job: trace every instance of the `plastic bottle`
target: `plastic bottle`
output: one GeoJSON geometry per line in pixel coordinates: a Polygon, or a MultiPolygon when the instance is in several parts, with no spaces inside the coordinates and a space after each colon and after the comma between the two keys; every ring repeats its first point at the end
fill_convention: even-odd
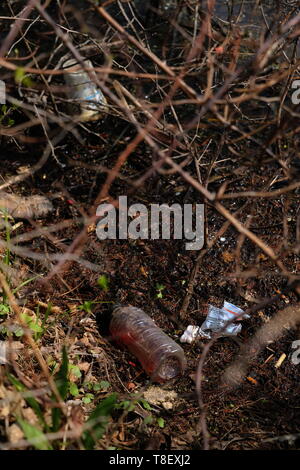
{"type": "Polygon", "coordinates": [[[146,372],[154,382],[162,383],[172,379],[182,374],[186,366],[186,360],[183,349],[174,341],[165,334],[143,310],[135,307],[128,306],[126,307],[118,307],[113,310],[112,317],[110,324],[110,331],[113,339],[119,343],[125,345],[129,350],[133,354],[137,357],[146,372]]]}
{"type": "MultiPolygon", "coordinates": [[[[103,111],[107,110],[107,102],[105,97],[102,92],[91,79],[93,76],[96,80],[96,75],[94,71],[90,71],[90,75],[82,69],[75,71],[69,72],[68,69],[80,66],[76,60],[72,58],[64,62],[63,66],[66,70],[64,77],[65,82],[68,87],[67,96],[72,101],[70,106],[72,114],[77,114],[80,121],[91,121],[100,119],[103,115],[103,111]]],[[[88,69],[92,69],[94,64],[89,60],[85,59],[84,64],[88,69]]]]}

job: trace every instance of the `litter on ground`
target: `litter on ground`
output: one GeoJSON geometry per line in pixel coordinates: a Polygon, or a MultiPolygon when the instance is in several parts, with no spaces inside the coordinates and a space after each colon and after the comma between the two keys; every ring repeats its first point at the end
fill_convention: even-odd
{"type": "Polygon", "coordinates": [[[244,313],[242,309],[228,302],[224,301],[223,307],[221,309],[212,305],[209,305],[207,316],[201,327],[192,325],[188,326],[181,337],[180,342],[190,344],[200,337],[210,339],[213,332],[214,333],[220,333],[224,336],[235,336],[239,334],[242,328],[242,324],[237,324],[236,322],[249,317],[249,315],[244,313]]]}

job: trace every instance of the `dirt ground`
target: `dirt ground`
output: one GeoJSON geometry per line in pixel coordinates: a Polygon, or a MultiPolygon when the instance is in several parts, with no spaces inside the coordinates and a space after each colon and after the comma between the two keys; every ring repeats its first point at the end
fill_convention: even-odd
{"type": "MultiPolygon", "coordinates": [[[[103,119],[76,126],[76,132],[66,132],[43,166],[21,182],[9,185],[8,192],[26,196],[40,193],[51,199],[55,210],[43,219],[19,220],[4,215],[0,238],[15,249],[1,247],[1,269],[16,302],[16,308],[3,283],[0,317],[1,341],[10,341],[15,349],[9,361],[0,366],[0,448],[35,448],[23,422],[48,435],[53,449],[83,449],[82,426],[99,403],[117,393],[117,403],[109,414],[105,429],[95,444],[96,449],[120,449],[201,450],[208,443],[210,450],[273,450],[300,449],[299,365],[292,360],[294,342],[300,339],[299,319],[283,328],[280,335],[262,346],[255,357],[250,352],[246,371],[237,386],[224,385],[224,373],[259,331],[286,308],[299,306],[299,183],[300,170],[299,109],[287,103],[280,125],[271,100],[260,100],[257,93],[233,107],[229,99],[240,95],[239,87],[249,79],[241,74],[242,81],[203,116],[196,130],[187,125],[199,108],[193,103],[177,104],[164,110],[160,119],[164,129],[152,134],[155,143],[211,194],[220,192],[233,195],[220,200],[224,208],[255,236],[250,238],[219,211],[214,200],[209,200],[183,173],[165,165],[157,172],[150,172],[141,185],[135,185],[161,156],[145,139],[130,153],[101,201],[114,201],[121,195],[128,195],[128,204],[205,204],[206,243],[200,252],[186,250],[185,240],[98,240],[95,222],[88,220],[85,243],[73,252],[77,256],[55,272],[56,264],[82,231],[84,222],[109,174],[137,134],[136,125],[110,100],[111,109],[103,119]],[[250,312],[250,318],[243,320],[241,333],[236,337],[221,337],[211,344],[207,338],[183,345],[188,364],[183,376],[170,383],[154,387],[134,356],[111,341],[108,324],[113,303],[140,307],[153,318],[158,326],[177,342],[188,324],[202,325],[210,304],[221,307],[225,299],[250,312]],[[66,347],[69,365],[68,390],[63,398],[65,412],[58,427],[50,426],[53,403],[51,383],[41,364],[47,365],[50,376],[55,378],[62,365],[62,346],[66,347]],[[18,309],[22,311],[31,337],[42,355],[42,360],[25,334],[18,334],[18,309]],[[37,417],[35,405],[27,399],[30,390],[50,427],[43,428],[37,417]],[[197,391],[197,368],[204,351],[206,355],[201,374],[201,397],[197,391]],[[257,243],[257,238],[269,249],[271,255],[257,243]],[[263,195],[238,196],[245,191],[263,195]]],[[[52,120],[46,131],[41,125],[25,128],[20,138],[1,132],[1,180],[5,182],[33,167],[43,153],[48,142],[56,138],[60,126],[52,120]]],[[[77,4],[78,15],[73,16],[74,10],[50,5],[47,12],[71,31],[82,14],[85,24],[100,30],[108,45],[123,38],[105,29],[104,21],[95,22],[94,10],[83,1],[77,4]]],[[[27,56],[26,47],[38,47],[38,64],[49,58],[49,49],[58,46],[48,22],[37,21],[37,25],[28,32],[18,46],[20,56],[27,56]]],[[[170,32],[170,25],[164,20],[166,45],[155,28],[151,30],[152,50],[177,71],[184,62],[177,50],[186,48],[170,32]],[[177,52],[168,52],[171,39],[177,52]]],[[[158,66],[126,42],[121,55],[114,55],[115,69],[138,73],[154,73],[158,66]]],[[[147,94],[147,103],[160,104],[167,88],[145,79],[134,80],[129,76],[116,77],[139,101],[147,94]]],[[[272,81],[282,62],[278,59],[272,73],[263,69],[270,82],[263,90],[263,98],[284,97],[286,81],[272,81]]],[[[184,78],[190,87],[205,90],[207,77],[201,69],[204,55],[184,78]]],[[[9,116],[15,122],[1,121],[1,131],[33,119],[34,111],[19,107],[11,110],[9,116]]],[[[20,92],[10,71],[4,67],[1,72],[8,85],[9,94],[16,98],[20,92]]],[[[138,107],[132,106],[133,114],[142,126],[146,118],[138,107]]],[[[217,66],[214,78],[216,86],[223,82],[222,67],[217,66]]],[[[25,90],[26,102],[32,105],[35,90],[25,90]]],[[[174,102],[187,98],[181,88],[172,98],[174,102]]],[[[244,48],[251,58],[255,50],[247,43],[244,48]]],[[[78,44],[84,39],[75,34],[71,38],[78,44]]],[[[54,86],[61,86],[61,77],[54,77],[54,86]]],[[[227,48],[212,38],[215,47],[227,48]]],[[[5,22],[2,40],[6,37],[8,26],[5,22]]],[[[55,61],[48,60],[47,67],[53,69],[55,61]]],[[[47,113],[53,104],[48,96],[47,113]]],[[[223,63],[230,63],[230,50],[223,63]]],[[[6,5],[5,15],[13,15],[6,5]]],[[[57,104],[63,106],[58,92],[57,104]]]]}

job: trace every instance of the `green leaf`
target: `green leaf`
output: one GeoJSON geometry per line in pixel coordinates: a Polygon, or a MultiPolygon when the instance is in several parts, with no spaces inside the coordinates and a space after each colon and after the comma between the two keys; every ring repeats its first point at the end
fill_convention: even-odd
{"type": "Polygon", "coordinates": [[[82,374],[78,366],[73,364],[69,364],[69,370],[72,375],[77,378],[79,378],[83,375],[82,374]]]}
{"type": "Polygon", "coordinates": [[[69,391],[71,395],[75,397],[79,395],[79,391],[77,385],[74,383],[70,383],[69,391]]]}
{"type": "Polygon", "coordinates": [[[102,290],[107,291],[108,291],[109,287],[109,281],[106,275],[101,275],[98,279],[98,284],[102,290]]]}
{"type": "Polygon", "coordinates": [[[165,424],[165,422],[163,418],[159,417],[158,419],[157,417],[157,423],[160,428],[164,428],[165,424]]]}
{"type": "Polygon", "coordinates": [[[116,405],[117,410],[118,409],[123,409],[127,411],[128,412],[133,411],[135,408],[137,401],[133,400],[125,400],[116,405]]]}
{"type": "Polygon", "coordinates": [[[57,408],[52,408],[51,417],[52,415],[52,423],[51,430],[54,432],[58,431],[59,427],[60,429],[61,420],[61,416],[62,414],[61,409],[56,407],[57,408]]]}
{"type": "Polygon", "coordinates": [[[92,313],[92,310],[91,310],[93,303],[92,301],[86,301],[81,305],[80,304],[79,309],[81,309],[87,312],[88,313],[92,313]]]}
{"type": "Polygon", "coordinates": [[[98,383],[93,384],[93,390],[95,391],[106,390],[110,387],[110,383],[106,381],[101,381],[98,383]]]}
{"type": "Polygon", "coordinates": [[[23,68],[22,67],[18,67],[15,71],[15,82],[17,83],[21,83],[23,80],[25,73],[23,68]]]}
{"type": "Polygon", "coordinates": [[[36,323],[32,322],[29,322],[29,325],[28,325],[30,329],[34,332],[38,333],[43,332],[43,330],[41,326],[36,323]]]}
{"type": "Polygon", "coordinates": [[[153,417],[150,415],[146,416],[144,419],[144,423],[145,425],[152,424],[153,420],[153,417]]]}
{"type": "MultiPolygon", "coordinates": [[[[69,389],[68,373],[69,363],[67,353],[65,346],[64,345],[62,352],[62,361],[61,366],[59,370],[55,376],[55,381],[57,388],[62,400],[65,400],[67,397],[69,389]]],[[[61,417],[62,413],[60,408],[56,407],[52,409],[52,431],[56,432],[59,428],[61,423],[61,417]]],[[[52,396],[52,400],[56,400],[55,396],[52,396]]]]}
{"type": "Polygon", "coordinates": [[[86,404],[92,403],[90,402],[94,399],[94,395],[92,393],[88,393],[83,397],[82,402],[86,404]]]}
{"type": "Polygon", "coordinates": [[[100,417],[105,416],[109,416],[114,407],[116,403],[117,398],[117,394],[116,393],[112,393],[112,394],[103,400],[97,405],[95,409],[91,414],[87,422],[90,423],[97,420],[100,417]]]}
{"type": "Polygon", "coordinates": [[[14,119],[10,118],[9,117],[7,124],[8,127],[10,127],[14,125],[15,123],[14,119]]]}
{"type": "Polygon", "coordinates": [[[36,449],[41,450],[52,450],[52,448],[44,433],[39,429],[28,422],[20,418],[17,419],[19,425],[20,425],[26,438],[36,449]]]}
{"type": "Polygon", "coordinates": [[[27,87],[31,87],[35,84],[33,82],[28,75],[26,77],[24,68],[20,67],[18,67],[15,71],[15,76],[14,76],[16,84],[17,83],[19,83],[27,87]]]}
{"type": "Polygon", "coordinates": [[[15,336],[18,337],[22,337],[24,333],[24,329],[23,331],[22,327],[17,327],[15,331],[14,332],[15,336]]]}
{"type": "Polygon", "coordinates": [[[93,386],[93,383],[91,382],[84,382],[83,384],[84,388],[88,390],[92,390],[93,386]]]}
{"type": "Polygon", "coordinates": [[[38,320],[25,313],[21,313],[21,318],[33,332],[38,333],[43,332],[43,331],[42,327],[38,324],[38,320]]]}
{"type": "Polygon", "coordinates": [[[61,366],[59,370],[55,376],[55,381],[62,400],[64,400],[67,398],[68,388],[68,376],[69,364],[67,352],[65,346],[64,346],[62,350],[62,361],[61,366]]]}
{"type": "Polygon", "coordinates": [[[7,376],[10,381],[15,387],[17,391],[22,391],[26,390],[26,387],[17,379],[11,374],[9,373],[7,373],[7,376]]]}
{"type": "Polygon", "coordinates": [[[150,405],[146,400],[142,399],[140,399],[140,402],[144,408],[145,409],[151,411],[149,410],[153,410],[152,409],[150,405]]]}
{"type": "Polygon", "coordinates": [[[107,423],[108,425],[110,415],[115,407],[117,399],[117,394],[113,393],[105,399],[99,403],[90,416],[86,424],[88,428],[83,434],[83,442],[86,449],[91,450],[93,449],[98,439],[101,439],[106,429],[107,423]]]}
{"type": "Polygon", "coordinates": [[[157,283],[156,285],[156,289],[159,291],[161,291],[165,289],[165,286],[162,284],[157,283]]]}
{"type": "Polygon", "coordinates": [[[157,283],[156,285],[157,295],[156,293],[156,298],[163,298],[163,296],[162,292],[165,288],[166,287],[162,284],[157,283]]]}
{"type": "Polygon", "coordinates": [[[9,314],[10,310],[9,306],[5,304],[0,304],[0,315],[5,315],[9,314]]]}

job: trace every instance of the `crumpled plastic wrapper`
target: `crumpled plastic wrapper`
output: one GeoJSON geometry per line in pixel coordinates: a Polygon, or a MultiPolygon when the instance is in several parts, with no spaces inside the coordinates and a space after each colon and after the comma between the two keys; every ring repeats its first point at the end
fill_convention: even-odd
{"type": "Polygon", "coordinates": [[[181,337],[180,342],[190,344],[197,339],[201,337],[210,339],[212,334],[221,332],[222,336],[235,336],[239,334],[243,326],[234,322],[239,321],[245,318],[249,318],[249,315],[246,315],[242,309],[228,302],[224,301],[224,305],[221,309],[212,305],[209,305],[208,313],[206,318],[201,327],[192,325],[189,325],[181,337]],[[230,320],[232,322],[225,326],[230,320]]]}

